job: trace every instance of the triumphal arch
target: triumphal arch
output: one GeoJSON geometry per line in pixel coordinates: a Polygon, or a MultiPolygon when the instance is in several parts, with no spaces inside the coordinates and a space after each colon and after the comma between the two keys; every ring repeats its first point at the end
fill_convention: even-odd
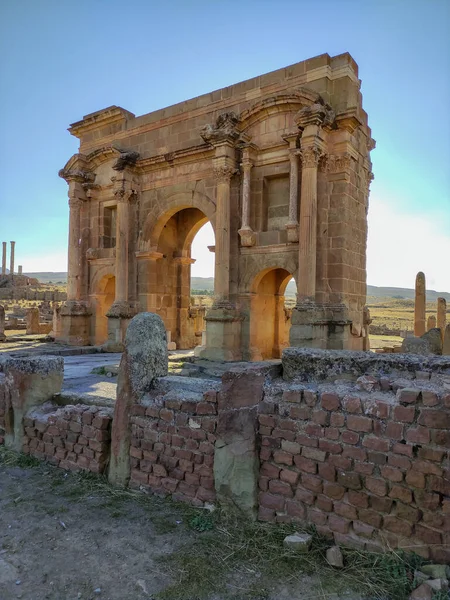
{"type": "Polygon", "coordinates": [[[61,311],[60,341],[78,345],[103,344],[109,350],[119,350],[130,319],[139,311],[151,311],[161,315],[172,340],[181,349],[199,344],[193,334],[190,295],[191,244],[198,230],[209,220],[215,232],[215,277],[214,304],[206,315],[206,338],[201,356],[219,360],[251,360],[275,357],[288,345],[340,349],[367,349],[366,278],[366,247],[369,186],[372,178],[370,152],[374,144],[362,104],[357,64],[348,53],[333,57],[325,54],[139,117],[116,105],[88,115],[70,126],[69,132],[80,140],[80,149],[59,173],[69,184],[70,227],[69,236],[68,300],[61,311]],[[294,276],[298,288],[297,302],[290,318],[284,309],[283,297],[286,284],[294,276]]]}

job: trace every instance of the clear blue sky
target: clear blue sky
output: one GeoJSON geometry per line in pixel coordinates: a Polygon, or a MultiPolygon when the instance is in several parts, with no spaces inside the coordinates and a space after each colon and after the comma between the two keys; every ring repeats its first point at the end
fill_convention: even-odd
{"type": "Polygon", "coordinates": [[[327,52],[331,55],[349,51],[359,65],[364,105],[378,147],[372,154],[375,181],[372,185],[368,271],[368,283],[413,287],[413,273],[422,268],[429,276],[429,285],[450,291],[450,0],[242,0],[238,1],[176,0],[162,2],[151,0],[2,0],[0,8],[0,129],[0,241],[15,239],[17,260],[27,270],[65,270],[68,214],[67,186],[56,173],[77,149],[77,140],[66,131],[69,124],[94,111],[116,103],[138,115],[327,52]],[[433,246],[446,256],[433,260],[433,246]],[[417,253],[423,243],[424,253],[417,253]]]}

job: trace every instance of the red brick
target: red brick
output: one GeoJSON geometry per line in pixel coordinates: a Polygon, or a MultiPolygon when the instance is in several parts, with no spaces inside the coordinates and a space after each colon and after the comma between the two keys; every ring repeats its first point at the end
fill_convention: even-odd
{"type": "Polygon", "coordinates": [[[269,478],[264,476],[261,476],[261,474],[258,480],[258,486],[260,490],[264,492],[268,491],[268,486],[269,478]]]}
{"type": "Polygon", "coordinates": [[[387,485],[384,480],[371,477],[365,477],[365,487],[371,492],[378,496],[385,496],[387,493],[387,485]]]}
{"type": "Polygon", "coordinates": [[[372,431],[372,419],[365,417],[353,415],[349,415],[347,418],[347,427],[351,430],[359,432],[368,432],[372,431]]]}
{"type": "Polygon", "coordinates": [[[439,532],[424,526],[418,523],[415,527],[415,536],[426,543],[430,545],[441,545],[442,541],[441,533],[439,532]]]}
{"type": "Polygon", "coordinates": [[[339,500],[344,496],[346,489],[342,486],[336,483],[328,482],[324,482],[323,489],[323,493],[327,496],[334,499],[339,500]]]}
{"type": "Polygon", "coordinates": [[[339,429],[335,427],[329,427],[325,429],[325,436],[327,439],[334,440],[338,440],[340,435],[339,429]]]}
{"type": "Polygon", "coordinates": [[[298,424],[294,421],[290,419],[279,419],[278,423],[278,427],[283,430],[296,431],[297,431],[298,428],[298,424]]]}
{"type": "Polygon", "coordinates": [[[388,460],[388,461],[389,466],[394,466],[392,467],[400,468],[406,470],[410,469],[411,465],[411,461],[406,457],[405,456],[389,455],[388,460]]]}
{"type": "Polygon", "coordinates": [[[438,429],[450,429],[450,412],[447,410],[440,410],[425,408],[420,410],[420,415],[418,421],[419,424],[429,428],[438,429]]]}
{"type": "Polygon", "coordinates": [[[328,525],[331,530],[336,532],[343,533],[348,533],[350,526],[350,522],[346,519],[333,514],[331,514],[328,519],[328,525]]]}
{"type": "Polygon", "coordinates": [[[343,502],[334,502],[334,512],[338,515],[346,518],[352,520],[357,518],[357,512],[355,507],[350,505],[343,502]]]}
{"type": "Polygon", "coordinates": [[[352,462],[350,458],[347,458],[340,455],[329,455],[328,459],[328,463],[342,470],[350,471],[352,467],[352,462]]]}
{"type": "Polygon", "coordinates": [[[261,465],[260,472],[262,475],[267,476],[272,479],[274,479],[278,478],[281,470],[280,468],[270,463],[266,462],[261,465]]]}
{"type": "Polygon", "coordinates": [[[325,496],[321,495],[318,495],[316,501],[316,506],[321,510],[327,512],[331,512],[333,509],[333,503],[330,499],[325,496]]]}
{"type": "Polygon", "coordinates": [[[323,440],[319,440],[319,447],[322,451],[323,450],[332,454],[338,454],[342,453],[342,448],[341,444],[327,440],[325,440],[321,439],[323,440]]]}
{"type": "Polygon", "coordinates": [[[337,427],[341,427],[344,426],[345,420],[345,415],[341,413],[332,413],[330,418],[330,422],[331,426],[337,427]]]}
{"type": "Polygon", "coordinates": [[[359,441],[359,434],[355,432],[346,430],[341,433],[341,438],[342,442],[353,445],[358,443],[359,441]]]}
{"type": "Polygon", "coordinates": [[[324,429],[315,423],[308,423],[305,428],[305,432],[308,436],[315,437],[323,437],[324,433],[324,429]]]}
{"type": "MultiPolygon", "coordinates": [[[[74,422],[71,421],[69,425],[69,430],[75,433],[80,433],[82,430],[82,426],[80,423],[74,422]]],[[[39,430],[39,429],[37,426],[36,428],[39,430]]]]}
{"type": "Polygon", "coordinates": [[[288,483],[294,486],[295,486],[297,482],[299,477],[299,473],[289,470],[285,469],[280,472],[279,477],[280,475],[280,480],[288,483]]]}
{"type": "Polygon", "coordinates": [[[181,481],[180,481],[178,485],[178,491],[185,495],[189,497],[195,497],[196,495],[197,489],[195,486],[191,486],[186,483],[187,482],[181,481]]]}
{"type": "Polygon", "coordinates": [[[383,466],[380,470],[382,476],[387,479],[391,481],[397,482],[397,483],[402,481],[403,479],[403,475],[402,471],[393,467],[387,466],[383,466]]]}
{"type": "Polygon", "coordinates": [[[268,447],[261,447],[259,454],[260,460],[263,462],[270,460],[270,459],[272,456],[272,450],[268,447]]]}
{"type": "Polygon", "coordinates": [[[361,402],[359,397],[347,395],[343,398],[342,403],[344,410],[350,413],[355,414],[362,414],[361,402]]]}
{"type": "Polygon", "coordinates": [[[280,496],[272,495],[274,494],[262,492],[259,496],[259,501],[261,506],[274,510],[280,511],[284,509],[285,498],[280,496]]]}
{"type": "Polygon", "coordinates": [[[272,428],[275,427],[276,421],[275,422],[275,417],[272,415],[264,414],[260,414],[258,418],[259,421],[261,425],[272,428]]]}
{"type": "Polygon", "coordinates": [[[414,463],[414,469],[420,472],[422,472],[426,475],[435,475],[439,477],[442,476],[443,472],[442,468],[432,462],[421,460],[416,460],[414,463]]]}
{"type": "Polygon", "coordinates": [[[419,398],[420,393],[420,389],[403,388],[405,389],[398,389],[396,395],[399,401],[404,404],[412,404],[417,402],[419,398]]]}
{"type": "Polygon", "coordinates": [[[214,490],[210,489],[207,489],[203,487],[199,487],[197,491],[197,498],[204,502],[214,502],[216,498],[216,494],[214,490]]]}
{"type": "Polygon", "coordinates": [[[450,431],[439,430],[437,431],[433,431],[433,443],[439,446],[443,446],[445,448],[449,448],[450,446],[450,431]]]}
{"type": "Polygon", "coordinates": [[[131,470],[131,479],[139,483],[143,484],[147,484],[148,482],[148,473],[146,473],[136,469],[132,469],[134,470],[131,470]]]}
{"type": "Polygon", "coordinates": [[[311,417],[311,408],[303,406],[297,406],[293,405],[295,406],[290,406],[289,411],[289,416],[293,419],[305,420],[309,420],[311,417]]]}
{"type": "Polygon", "coordinates": [[[317,464],[315,461],[305,458],[301,456],[295,456],[294,459],[295,464],[299,469],[300,471],[313,474],[316,474],[317,470],[317,464]]]}
{"type": "MultiPolygon", "coordinates": [[[[314,448],[306,447],[305,446],[302,450],[302,456],[306,458],[307,458],[321,462],[324,462],[326,457],[326,452],[322,450],[314,448]]],[[[323,440],[319,440],[319,444],[320,446],[320,442],[323,440]]]]}
{"type": "Polygon", "coordinates": [[[274,461],[280,464],[292,465],[293,463],[293,458],[292,454],[290,454],[281,450],[276,450],[274,453],[274,461]]]}
{"type": "Polygon", "coordinates": [[[272,428],[260,425],[259,430],[259,434],[262,436],[267,436],[271,435],[272,429],[272,428]]]}
{"type": "Polygon", "coordinates": [[[364,436],[362,444],[365,447],[375,451],[384,452],[388,452],[390,445],[390,441],[385,439],[378,438],[374,436],[364,436]]]}
{"type": "Polygon", "coordinates": [[[440,498],[439,494],[435,493],[429,493],[415,488],[414,493],[414,500],[417,505],[421,508],[426,510],[433,511],[437,509],[440,505],[440,498]]]}
{"type": "Polygon", "coordinates": [[[327,522],[328,516],[328,515],[321,511],[321,510],[312,507],[308,508],[308,520],[316,525],[323,525],[327,522]]]}
{"type": "Polygon", "coordinates": [[[413,446],[408,444],[398,443],[393,445],[393,452],[399,454],[407,456],[412,457],[413,453],[413,446]]]}
{"type": "Polygon", "coordinates": [[[322,493],[322,480],[318,477],[313,475],[307,474],[302,474],[301,480],[303,487],[316,493],[322,493]]]}
{"type": "Polygon", "coordinates": [[[217,414],[217,410],[215,405],[209,402],[201,402],[197,404],[197,409],[196,411],[197,415],[208,415],[217,414]]]}
{"type": "Polygon", "coordinates": [[[151,407],[147,407],[146,410],[145,414],[147,417],[156,418],[160,415],[159,414],[160,408],[156,406],[149,406],[151,407]]]}
{"type": "Polygon", "coordinates": [[[358,511],[358,516],[359,520],[377,529],[381,527],[382,520],[382,516],[376,512],[372,510],[360,508],[358,511]]]}
{"type": "Polygon", "coordinates": [[[354,468],[355,472],[364,475],[372,475],[375,468],[375,465],[371,463],[362,463],[355,461],[354,466],[354,468]]]}
{"type": "Polygon", "coordinates": [[[415,416],[415,406],[402,406],[400,405],[395,407],[394,406],[393,417],[396,421],[399,421],[405,423],[410,423],[414,422],[415,416]]]}
{"type": "Polygon", "coordinates": [[[324,410],[329,410],[334,411],[340,409],[340,400],[337,394],[325,392],[321,394],[321,405],[324,410]]]}
{"type": "Polygon", "coordinates": [[[313,422],[319,425],[326,426],[330,424],[330,417],[329,413],[323,410],[315,410],[314,412],[313,410],[311,417],[313,422]]]}
{"type": "Polygon", "coordinates": [[[409,442],[421,444],[424,443],[429,443],[430,439],[430,431],[425,427],[419,426],[416,428],[409,428],[406,433],[406,440],[409,442]]]}
{"type": "Polygon", "coordinates": [[[327,463],[322,463],[318,465],[318,472],[320,476],[324,479],[328,481],[333,482],[336,480],[336,471],[335,467],[327,463]]]}
{"type": "Polygon", "coordinates": [[[275,480],[269,480],[269,491],[273,494],[284,496],[289,498],[293,498],[293,493],[290,485],[283,481],[277,479],[275,480]]]}
{"type": "Polygon", "coordinates": [[[280,429],[281,428],[277,428],[272,431],[272,434],[271,434],[273,438],[281,438],[290,441],[294,441],[295,439],[295,434],[293,431],[280,429]]]}
{"type": "Polygon", "coordinates": [[[418,457],[425,460],[429,460],[437,462],[441,462],[445,455],[445,451],[432,449],[433,448],[421,447],[418,451],[418,457]]]}
{"type": "Polygon", "coordinates": [[[303,393],[303,399],[306,405],[309,406],[314,406],[317,400],[317,396],[316,393],[310,390],[304,390],[303,393]]]}
{"type": "Polygon", "coordinates": [[[410,504],[412,501],[412,491],[407,488],[402,487],[394,485],[391,490],[389,494],[390,498],[398,499],[406,504],[410,504]]]}
{"type": "Polygon", "coordinates": [[[315,495],[310,491],[306,489],[301,486],[297,486],[295,493],[295,498],[300,501],[306,504],[311,505],[314,503],[315,495]]]}
{"type": "Polygon", "coordinates": [[[262,506],[259,506],[258,513],[258,519],[259,521],[268,522],[274,522],[275,520],[275,513],[273,510],[266,508],[262,506]]]}
{"type": "Polygon", "coordinates": [[[311,438],[303,434],[298,434],[295,439],[301,446],[316,447],[318,446],[318,440],[313,438],[311,438]]]}
{"type": "Polygon", "coordinates": [[[386,430],[384,435],[389,438],[395,440],[401,440],[403,439],[404,431],[404,427],[403,425],[399,423],[389,422],[387,425],[386,430]]]}
{"type": "Polygon", "coordinates": [[[388,513],[390,512],[393,504],[393,500],[391,498],[385,497],[370,496],[370,507],[377,512],[388,513]]]}
{"type": "Polygon", "coordinates": [[[302,394],[301,390],[284,390],[282,396],[282,401],[285,402],[301,403],[302,394]]]}
{"type": "Polygon", "coordinates": [[[390,410],[390,405],[385,402],[380,401],[376,401],[375,404],[369,404],[366,409],[366,414],[376,417],[380,419],[388,419],[390,410]]]}
{"type": "Polygon", "coordinates": [[[360,476],[356,473],[347,472],[343,471],[338,471],[337,478],[338,483],[347,488],[356,490],[361,488],[361,480],[360,476]]]}
{"type": "Polygon", "coordinates": [[[352,524],[354,532],[359,536],[367,538],[371,538],[372,537],[375,530],[374,527],[360,521],[354,520],[352,524]]]}
{"type": "Polygon", "coordinates": [[[422,514],[420,510],[409,505],[404,504],[400,502],[396,502],[396,516],[407,521],[411,523],[417,523],[420,519],[422,514]]]}
{"type": "Polygon", "coordinates": [[[446,479],[432,475],[427,478],[428,482],[428,488],[433,491],[437,492],[445,496],[450,496],[450,479],[446,478],[446,479]]]}
{"type": "Polygon", "coordinates": [[[301,520],[305,520],[305,509],[303,505],[299,503],[292,500],[286,500],[286,511],[288,515],[296,519],[301,520]]]}
{"type": "Polygon", "coordinates": [[[282,440],[281,445],[282,450],[291,454],[294,455],[300,454],[301,449],[300,445],[296,442],[294,442],[287,440],[282,440]]]}
{"type": "Polygon", "coordinates": [[[362,462],[366,460],[367,458],[367,453],[365,449],[360,448],[347,447],[343,449],[343,457],[348,458],[354,459],[362,462]]]}
{"type": "Polygon", "coordinates": [[[351,504],[360,508],[367,508],[369,504],[369,498],[367,494],[363,492],[359,492],[352,490],[348,490],[348,502],[351,504]]]}
{"type": "Polygon", "coordinates": [[[107,416],[103,415],[96,415],[92,423],[95,428],[104,430],[108,429],[109,426],[111,421],[111,418],[107,416]]]}
{"type": "Polygon", "coordinates": [[[388,515],[384,517],[383,525],[384,529],[386,529],[400,536],[405,537],[410,537],[412,533],[412,525],[406,521],[397,518],[397,517],[388,515]]]}

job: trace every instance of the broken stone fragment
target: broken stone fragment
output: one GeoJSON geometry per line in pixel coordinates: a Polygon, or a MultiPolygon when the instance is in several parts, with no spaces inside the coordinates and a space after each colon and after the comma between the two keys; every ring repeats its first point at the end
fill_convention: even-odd
{"type": "Polygon", "coordinates": [[[450,570],[446,565],[442,564],[430,564],[426,565],[422,565],[420,571],[432,579],[440,579],[438,578],[447,579],[447,570],[450,570]]]}
{"type": "Polygon", "coordinates": [[[426,582],[426,583],[432,590],[437,591],[444,591],[448,590],[448,581],[445,579],[438,578],[436,579],[431,579],[426,582]]]}
{"type": "Polygon", "coordinates": [[[305,553],[309,551],[312,541],[312,536],[308,534],[298,533],[294,533],[294,534],[286,536],[283,543],[285,547],[293,549],[298,552],[305,553]]]}
{"type": "Polygon", "coordinates": [[[425,583],[423,583],[410,594],[409,599],[410,600],[432,600],[432,589],[425,583]]]}
{"type": "Polygon", "coordinates": [[[342,552],[338,546],[334,546],[327,549],[326,554],[326,559],[328,563],[332,566],[340,568],[344,566],[343,556],[342,552]]]}

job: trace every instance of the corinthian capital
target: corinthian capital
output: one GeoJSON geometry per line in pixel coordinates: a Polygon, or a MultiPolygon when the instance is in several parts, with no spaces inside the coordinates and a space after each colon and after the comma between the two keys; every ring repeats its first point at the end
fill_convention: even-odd
{"type": "Polygon", "coordinates": [[[127,203],[134,195],[136,193],[135,190],[128,189],[117,189],[114,191],[114,195],[118,204],[122,202],[127,203]]]}
{"type": "Polygon", "coordinates": [[[237,129],[237,124],[239,123],[239,119],[234,112],[226,112],[219,116],[214,124],[209,124],[202,128],[200,132],[201,137],[206,143],[215,144],[227,141],[235,142],[239,137],[239,132],[237,129]]]}
{"type": "Polygon", "coordinates": [[[317,168],[320,160],[323,155],[323,153],[321,149],[315,146],[314,147],[310,147],[302,149],[300,153],[302,164],[303,169],[308,168],[317,168]]]}
{"type": "Polygon", "coordinates": [[[326,169],[331,173],[339,173],[345,171],[349,169],[352,163],[352,158],[349,153],[345,153],[340,155],[329,155],[327,163],[328,168],[326,169]]]}
{"type": "Polygon", "coordinates": [[[232,176],[236,173],[236,169],[232,167],[228,166],[221,166],[219,167],[215,167],[214,170],[214,175],[218,183],[229,182],[232,176]]]}
{"type": "Polygon", "coordinates": [[[82,206],[84,202],[84,200],[78,197],[69,197],[68,204],[69,204],[69,208],[72,210],[80,209],[82,206]]]}

